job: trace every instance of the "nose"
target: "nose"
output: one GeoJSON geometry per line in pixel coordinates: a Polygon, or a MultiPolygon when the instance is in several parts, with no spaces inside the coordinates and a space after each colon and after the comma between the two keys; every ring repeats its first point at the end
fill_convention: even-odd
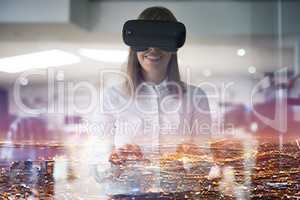
{"type": "Polygon", "coordinates": [[[148,50],[151,51],[159,51],[159,48],[153,47],[149,47],[148,50]]]}

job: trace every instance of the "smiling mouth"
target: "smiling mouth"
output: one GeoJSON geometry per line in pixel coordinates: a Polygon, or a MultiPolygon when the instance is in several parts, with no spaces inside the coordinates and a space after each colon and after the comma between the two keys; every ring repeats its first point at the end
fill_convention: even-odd
{"type": "Polygon", "coordinates": [[[146,55],[145,58],[151,61],[152,61],[156,62],[160,60],[161,56],[157,55],[146,55]]]}

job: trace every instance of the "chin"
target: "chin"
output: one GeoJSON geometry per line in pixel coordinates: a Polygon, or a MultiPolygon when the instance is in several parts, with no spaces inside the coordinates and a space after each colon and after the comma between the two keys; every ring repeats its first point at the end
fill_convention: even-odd
{"type": "Polygon", "coordinates": [[[160,69],[164,68],[162,67],[164,66],[158,63],[157,64],[155,63],[150,63],[152,64],[148,64],[144,67],[143,68],[147,71],[158,68],[160,69]]]}

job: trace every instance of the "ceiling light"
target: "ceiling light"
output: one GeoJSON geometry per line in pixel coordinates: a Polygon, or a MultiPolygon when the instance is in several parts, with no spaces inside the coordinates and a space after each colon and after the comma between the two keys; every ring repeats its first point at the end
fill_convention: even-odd
{"type": "Polygon", "coordinates": [[[207,69],[203,70],[203,75],[207,77],[210,77],[211,75],[211,70],[210,69],[207,69]]]}
{"type": "Polygon", "coordinates": [[[54,50],[50,50],[33,53],[16,56],[11,57],[3,58],[0,59],[0,71],[10,73],[16,73],[26,71],[32,69],[43,68],[56,67],[64,65],[74,64],[80,62],[80,58],[74,55],[61,50],[53,49],[54,50]]]}
{"type": "Polygon", "coordinates": [[[245,56],[246,54],[246,50],[242,48],[237,50],[237,55],[240,56],[245,56]]]}
{"type": "Polygon", "coordinates": [[[256,73],[256,67],[252,66],[251,66],[249,67],[248,68],[248,72],[252,74],[256,73]]]}
{"type": "Polygon", "coordinates": [[[127,59],[128,55],[128,51],[121,50],[105,49],[79,49],[79,54],[83,56],[94,60],[97,61],[108,63],[112,63],[119,64],[124,63],[127,59]]]}

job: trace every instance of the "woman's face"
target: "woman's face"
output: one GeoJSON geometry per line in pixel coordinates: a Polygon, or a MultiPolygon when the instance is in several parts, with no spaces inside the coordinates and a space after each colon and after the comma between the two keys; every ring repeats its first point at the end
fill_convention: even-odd
{"type": "Polygon", "coordinates": [[[164,51],[158,48],[153,48],[151,47],[146,50],[137,52],[137,54],[138,60],[140,64],[145,72],[149,72],[153,70],[157,70],[162,72],[166,72],[168,65],[169,62],[171,58],[172,53],[170,52],[164,51]]]}

